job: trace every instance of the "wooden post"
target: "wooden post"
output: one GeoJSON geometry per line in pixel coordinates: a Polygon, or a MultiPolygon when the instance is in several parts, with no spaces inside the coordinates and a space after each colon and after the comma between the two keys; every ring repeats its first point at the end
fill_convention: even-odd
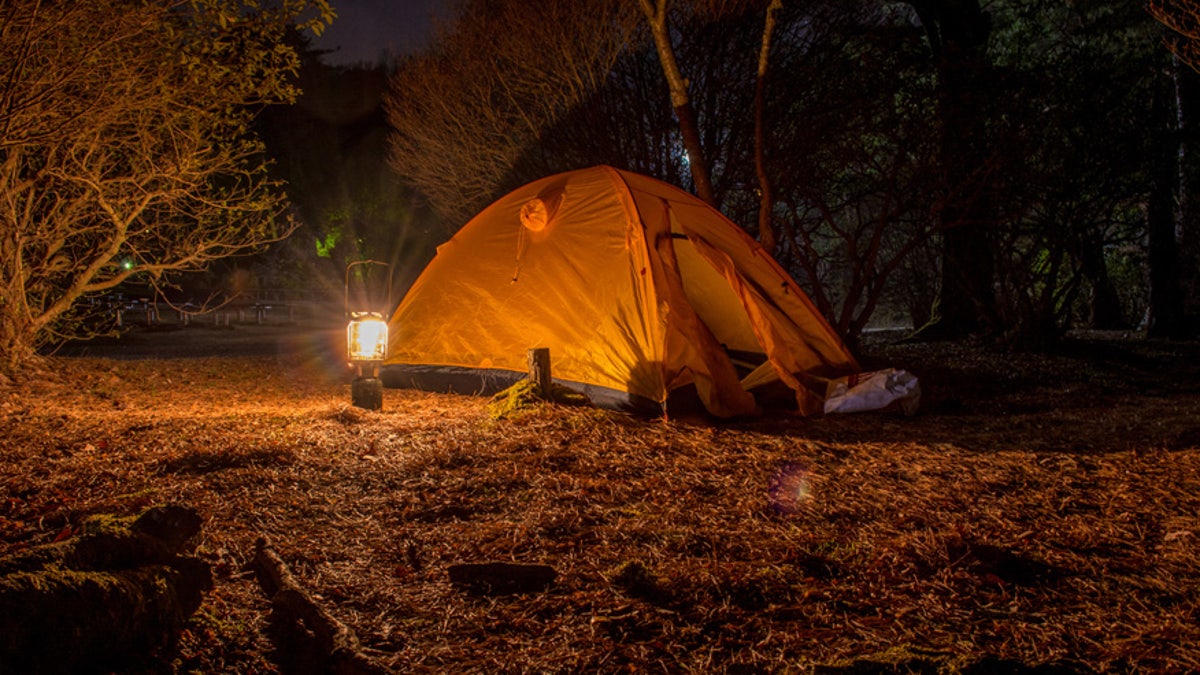
{"type": "Polygon", "coordinates": [[[527,352],[529,379],[535,383],[537,394],[544,398],[549,396],[551,389],[551,371],[550,352],[549,348],[531,348],[527,352]]]}

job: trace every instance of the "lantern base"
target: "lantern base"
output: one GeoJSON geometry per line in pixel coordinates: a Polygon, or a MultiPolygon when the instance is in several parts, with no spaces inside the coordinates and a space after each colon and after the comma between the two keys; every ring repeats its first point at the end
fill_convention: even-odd
{"type": "Polygon", "coordinates": [[[373,377],[356,377],[351,383],[352,404],[356,407],[372,410],[378,410],[382,408],[382,402],[383,386],[381,380],[373,377]]]}

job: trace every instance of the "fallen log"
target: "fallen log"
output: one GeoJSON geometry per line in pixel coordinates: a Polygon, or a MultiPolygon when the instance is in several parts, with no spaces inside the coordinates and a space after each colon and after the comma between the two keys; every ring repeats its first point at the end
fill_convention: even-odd
{"type": "Polygon", "coordinates": [[[502,562],[487,562],[483,563],[464,563],[451,565],[447,570],[452,584],[481,595],[502,595],[526,593],[541,591],[548,587],[557,578],[557,571],[548,565],[502,562]]]}
{"type": "Polygon", "coordinates": [[[200,518],[190,509],[172,506],[152,508],[135,518],[92,517],[84,523],[82,535],[58,543],[40,546],[0,559],[0,672],[75,673],[123,667],[172,649],[188,618],[199,606],[212,583],[210,567],[202,560],[180,554],[199,529],[200,518]]]}
{"type": "Polygon", "coordinates": [[[20,572],[36,572],[48,569],[90,570],[114,570],[146,565],[169,565],[177,556],[194,551],[192,543],[201,526],[200,517],[190,508],[177,505],[152,507],[135,516],[94,515],[83,521],[79,536],[17,552],[0,560],[0,576],[20,572]]]}
{"type": "Polygon", "coordinates": [[[365,653],[354,632],[330,613],[299,585],[285,563],[264,537],[256,542],[255,555],[250,564],[264,592],[270,599],[274,616],[281,629],[277,648],[281,656],[291,656],[285,666],[289,672],[318,673],[331,673],[337,675],[386,675],[394,672],[365,653]]]}

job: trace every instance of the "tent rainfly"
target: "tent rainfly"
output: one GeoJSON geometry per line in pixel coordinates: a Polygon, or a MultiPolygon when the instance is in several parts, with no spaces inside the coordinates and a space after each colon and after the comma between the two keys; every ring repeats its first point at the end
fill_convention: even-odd
{"type": "Polygon", "coordinates": [[[506,195],[478,214],[441,247],[406,295],[390,320],[389,356],[380,373],[385,385],[465,393],[492,393],[526,376],[528,349],[549,347],[555,381],[584,393],[600,406],[671,413],[697,401],[718,418],[746,415],[783,401],[803,414],[820,412],[830,380],[859,371],[856,361],[807,296],[768,253],[736,225],[696,197],[660,181],[603,165],[539,179],[506,195]]]}

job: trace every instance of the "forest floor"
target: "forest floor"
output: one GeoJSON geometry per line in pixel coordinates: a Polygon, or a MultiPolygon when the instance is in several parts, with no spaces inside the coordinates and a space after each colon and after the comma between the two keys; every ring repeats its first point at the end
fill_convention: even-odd
{"type": "Polygon", "coordinates": [[[245,569],[258,537],[267,536],[300,583],[355,632],[369,655],[403,673],[1200,672],[1200,345],[1077,336],[1054,354],[999,354],[963,344],[878,345],[865,365],[903,367],[920,376],[924,392],[921,413],[771,418],[711,426],[545,404],[494,420],[483,398],[387,390],[380,412],[349,407],[349,371],[334,357],[336,333],[277,326],[129,334],[50,358],[50,373],[0,388],[0,556],[73,535],[90,513],[132,513],[161,502],[189,505],[204,517],[196,555],[211,563],[217,581],[173,650],[128,672],[275,673],[285,657],[271,646],[268,600],[245,569]],[[468,592],[448,580],[449,565],[486,560],[546,564],[559,574],[546,590],[504,596],[468,592]]]}

